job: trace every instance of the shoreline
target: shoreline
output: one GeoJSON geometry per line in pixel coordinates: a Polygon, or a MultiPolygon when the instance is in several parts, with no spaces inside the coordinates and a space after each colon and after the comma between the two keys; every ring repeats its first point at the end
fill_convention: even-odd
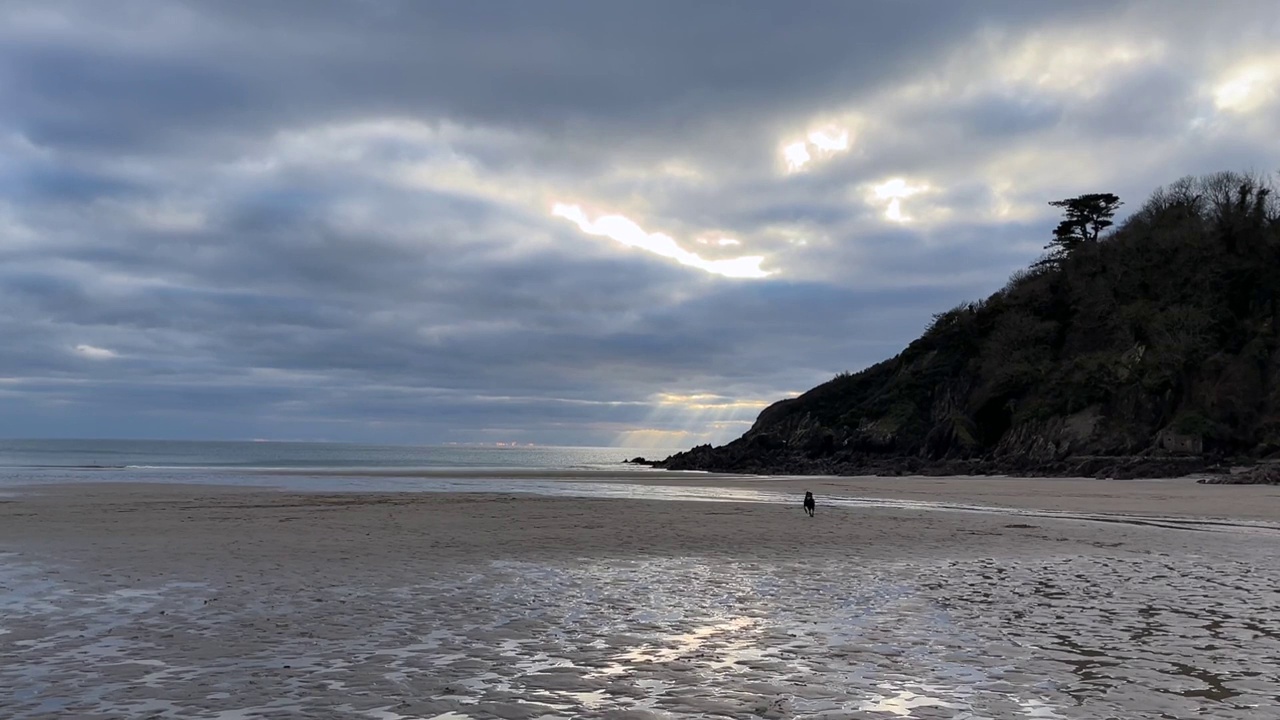
{"type": "Polygon", "coordinates": [[[132,567],[142,576],[163,568],[166,575],[216,576],[242,563],[265,563],[308,573],[325,572],[321,559],[340,559],[347,572],[362,573],[364,561],[384,569],[388,564],[419,568],[516,558],[653,557],[715,556],[763,559],[860,557],[953,559],[957,557],[1050,555],[1137,543],[1144,548],[1215,546],[1247,539],[1280,544],[1280,523],[1250,518],[1226,519],[1168,513],[1126,514],[1093,505],[1090,511],[932,503],[819,495],[817,518],[805,518],[798,503],[786,503],[782,496],[601,497],[505,492],[335,492],[145,483],[103,483],[36,487],[32,492],[0,501],[0,550],[91,566],[132,567]]]}
{"type": "Polygon", "coordinates": [[[893,488],[876,479],[828,478],[820,485],[812,477],[752,479],[719,477],[717,486],[689,478],[642,486],[622,482],[587,484],[579,480],[544,485],[544,492],[478,487],[470,491],[367,491],[170,483],[79,483],[31,486],[0,502],[0,550],[83,566],[137,566],[136,574],[198,577],[220,575],[244,562],[310,574],[326,572],[314,558],[340,559],[347,574],[394,565],[425,572],[443,566],[509,559],[554,559],[713,556],[762,560],[907,557],[939,559],[1089,553],[1105,547],[1180,548],[1222,548],[1241,541],[1280,545],[1280,516],[1268,487],[1240,486],[1210,504],[1203,499],[1214,487],[1174,481],[1126,481],[987,479],[975,486],[972,478],[897,478],[893,488]],[[804,520],[799,501],[807,487],[818,495],[818,518],[804,520]]]}
{"type": "Polygon", "coordinates": [[[337,468],[316,470],[230,471],[210,474],[171,472],[88,472],[78,476],[61,475],[50,480],[0,486],[0,499],[64,488],[127,488],[131,494],[149,487],[153,493],[165,493],[164,488],[217,488],[239,492],[373,494],[418,493],[498,494],[677,501],[711,500],[786,504],[791,494],[797,506],[805,491],[814,491],[820,507],[827,500],[873,503],[883,501],[916,504],[925,509],[934,504],[943,510],[975,506],[990,509],[1280,522],[1280,486],[1201,484],[1194,477],[1126,480],[1054,477],[962,476],[763,476],[671,471],[548,470],[354,470],[337,468]]]}

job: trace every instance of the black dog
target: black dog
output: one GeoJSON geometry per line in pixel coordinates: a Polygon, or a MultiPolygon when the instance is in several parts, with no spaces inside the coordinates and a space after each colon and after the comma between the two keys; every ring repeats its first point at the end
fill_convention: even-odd
{"type": "Polygon", "coordinates": [[[806,491],[803,503],[804,508],[807,514],[811,517],[813,517],[815,513],[815,500],[812,492],[806,491]]]}

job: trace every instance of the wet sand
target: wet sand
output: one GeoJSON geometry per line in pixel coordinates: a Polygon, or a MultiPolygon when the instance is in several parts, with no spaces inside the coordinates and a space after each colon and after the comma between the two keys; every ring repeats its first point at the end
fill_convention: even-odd
{"type": "MultiPolygon", "coordinates": [[[[808,487],[819,496],[818,517],[806,518],[798,505],[427,493],[297,493],[203,486],[91,485],[44,488],[0,501],[0,685],[0,716],[8,718],[479,718],[668,717],[801,718],[1265,718],[1280,701],[1279,535],[1272,528],[1214,522],[1163,527],[1104,514],[1112,511],[1166,516],[1276,520],[1269,489],[1198,486],[1188,482],[1010,481],[887,480],[727,480],[722,485],[774,491],[808,487]],[[895,493],[902,499],[1098,513],[1076,518],[886,505],[830,506],[823,499],[895,493]]],[[[678,485],[709,480],[654,477],[652,482],[678,485]]]]}
{"type": "MultiPolygon", "coordinates": [[[[1138,513],[1171,516],[1268,520],[1280,522],[1280,486],[1249,485],[1201,485],[1193,478],[1118,480],[1083,478],[1020,478],[993,476],[949,477],[902,476],[898,477],[776,476],[772,477],[663,471],[624,471],[615,473],[596,471],[496,470],[361,470],[357,477],[363,480],[401,480],[407,490],[415,479],[426,482],[446,478],[452,480],[494,480],[528,484],[549,481],[590,484],[609,483],[682,488],[717,488],[794,494],[797,503],[807,489],[820,497],[887,499],[952,504],[989,505],[998,507],[1091,513],[1138,513]]],[[[262,477],[352,478],[349,470],[257,471],[262,477]]]]}
{"type": "MultiPolygon", "coordinates": [[[[1280,521],[1280,486],[1208,485],[1196,483],[1194,478],[1139,480],[1105,480],[1086,478],[930,477],[915,476],[893,477],[819,477],[757,478],[728,476],[711,480],[710,484],[723,487],[756,488],[802,495],[807,489],[819,496],[877,498],[1089,513],[1126,513],[1170,516],[1245,519],[1280,521]]],[[[682,486],[708,484],[696,478],[668,476],[654,478],[654,483],[682,486]]]]}

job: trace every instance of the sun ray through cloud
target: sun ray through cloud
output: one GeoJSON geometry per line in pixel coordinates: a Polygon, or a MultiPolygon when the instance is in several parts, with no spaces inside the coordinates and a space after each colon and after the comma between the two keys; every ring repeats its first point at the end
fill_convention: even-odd
{"type": "Polygon", "coordinates": [[[669,443],[674,433],[684,439],[686,444],[723,443],[742,433],[755,417],[771,401],[752,399],[738,399],[711,393],[659,393],[651,399],[651,411],[636,429],[619,433],[612,443],[616,447],[672,447],[669,443]]]}
{"type": "Polygon", "coordinates": [[[662,257],[673,259],[684,265],[729,278],[765,278],[773,273],[761,269],[764,256],[747,256],[710,260],[683,248],[670,236],[660,233],[649,233],[632,220],[621,215],[603,215],[591,220],[579,205],[556,203],[551,211],[554,216],[573,221],[585,234],[608,237],[623,245],[638,248],[662,257]]]}

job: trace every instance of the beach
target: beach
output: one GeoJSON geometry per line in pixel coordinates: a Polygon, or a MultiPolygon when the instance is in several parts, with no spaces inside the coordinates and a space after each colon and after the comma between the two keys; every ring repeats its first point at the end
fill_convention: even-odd
{"type": "Polygon", "coordinates": [[[0,711],[11,718],[440,718],[1054,718],[1269,717],[1279,701],[1280,520],[1274,488],[1202,486],[1191,480],[1123,481],[948,478],[749,478],[629,474],[562,479],[563,486],[621,484],[706,491],[703,500],[511,493],[306,492],[206,485],[103,483],[39,487],[0,498],[0,688],[0,711]],[[817,517],[805,517],[798,503],[806,488],[818,495],[817,517]]]}

